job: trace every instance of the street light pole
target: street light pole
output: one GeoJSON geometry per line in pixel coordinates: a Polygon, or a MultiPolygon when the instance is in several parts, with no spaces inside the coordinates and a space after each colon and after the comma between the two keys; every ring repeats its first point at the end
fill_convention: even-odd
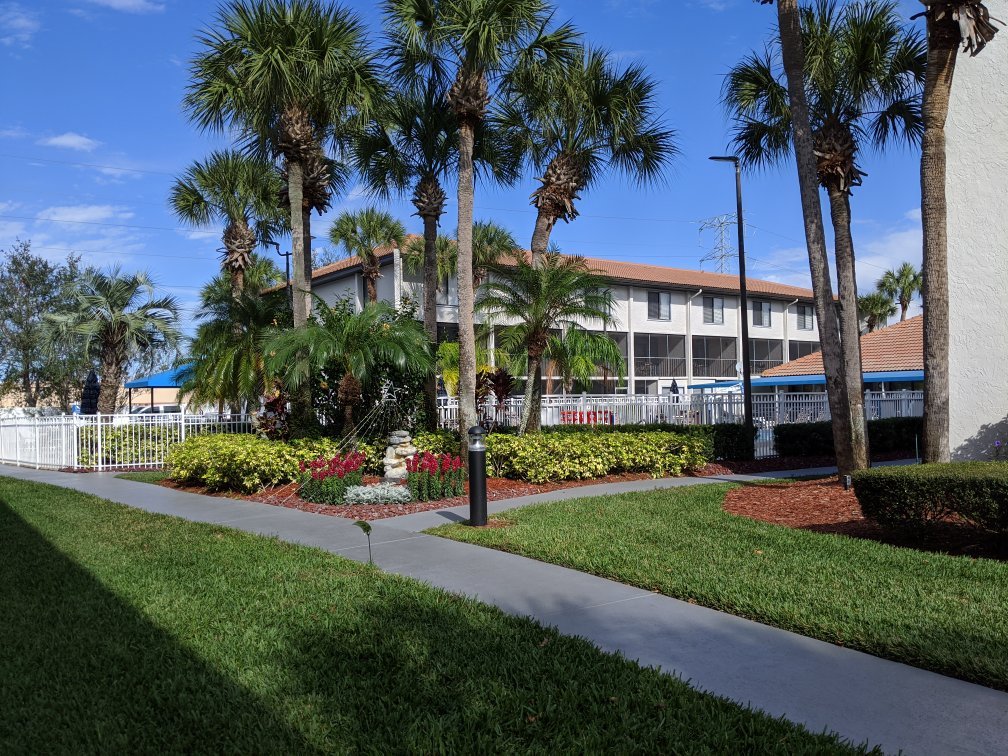
{"type": "Polygon", "coordinates": [[[748,323],[749,315],[744,246],[744,224],[740,162],[738,156],[711,156],[710,160],[733,163],[735,171],[737,210],[738,250],[740,305],[742,311],[741,326],[743,380],[744,425],[755,435],[753,413],[751,360],[748,323]]]}
{"type": "Polygon", "coordinates": [[[278,255],[285,258],[285,271],[286,279],[285,283],[287,291],[287,295],[290,309],[293,309],[293,302],[290,272],[290,259],[292,252],[289,251],[285,253],[280,251],[279,243],[272,242],[272,244],[276,249],[278,255]]]}

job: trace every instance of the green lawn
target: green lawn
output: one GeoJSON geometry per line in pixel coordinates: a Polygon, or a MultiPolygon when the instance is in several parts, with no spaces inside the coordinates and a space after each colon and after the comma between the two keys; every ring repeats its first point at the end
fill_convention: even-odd
{"type": "Polygon", "coordinates": [[[439,535],[521,554],[649,589],[841,645],[1003,689],[1008,691],[1008,564],[897,548],[862,540],[778,527],[725,513],[720,506],[730,486],[721,484],[557,502],[517,509],[498,515],[513,523],[507,527],[480,530],[452,524],[433,531],[439,535]]]}
{"type": "Polygon", "coordinates": [[[216,527],[148,514],[74,492],[0,477],[0,752],[241,752],[245,753],[386,752],[826,752],[846,750],[837,741],[693,691],[680,681],[492,608],[316,550],[216,527]]]}
{"type": "Polygon", "coordinates": [[[126,472],[118,474],[116,477],[124,479],[153,484],[159,484],[170,477],[165,470],[151,470],[146,471],[126,472]]]}

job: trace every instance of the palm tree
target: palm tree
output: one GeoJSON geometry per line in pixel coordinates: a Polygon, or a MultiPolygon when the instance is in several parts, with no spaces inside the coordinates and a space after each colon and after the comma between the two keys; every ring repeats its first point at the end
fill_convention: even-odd
{"type": "Polygon", "coordinates": [[[460,356],[460,432],[464,438],[468,428],[479,421],[475,405],[476,361],[474,320],[473,253],[474,152],[477,133],[485,123],[488,108],[498,87],[514,77],[522,68],[535,67],[539,70],[555,65],[573,50],[577,34],[569,24],[551,28],[551,9],[545,0],[510,0],[506,2],[478,2],[474,0],[388,0],[387,19],[404,46],[396,67],[399,80],[409,80],[415,70],[436,72],[443,81],[451,82],[445,98],[455,117],[458,129],[457,177],[458,181],[458,265],[460,356]]]}
{"type": "Polygon", "coordinates": [[[329,138],[341,143],[354,120],[368,117],[381,93],[372,54],[367,48],[363,27],[353,12],[339,6],[314,0],[233,0],[218,11],[215,28],[206,29],[197,39],[202,49],[191,62],[192,79],[183,104],[190,118],[205,130],[236,132],[255,152],[281,159],[286,180],[292,247],[295,327],[305,326],[311,311],[310,211],[328,206],[328,193],[334,182],[333,162],[326,157],[324,147],[329,138]]]}
{"type": "Polygon", "coordinates": [[[896,306],[892,298],[882,291],[877,291],[858,297],[858,304],[859,318],[864,321],[868,333],[873,332],[878,328],[886,325],[888,321],[896,312],[896,306]]]}
{"type": "Polygon", "coordinates": [[[922,285],[922,274],[909,262],[903,262],[898,269],[886,271],[877,283],[878,290],[884,293],[891,300],[898,302],[900,307],[900,321],[906,321],[907,313],[915,295],[921,291],[922,285]]]}
{"type": "MultiPolygon", "coordinates": [[[[491,267],[514,257],[518,246],[514,236],[506,229],[493,221],[476,221],[473,226],[473,290],[477,290],[486,277],[491,267]]],[[[436,269],[439,280],[457,275],[458,257],[458,245],[455,239],[442,235],[437,238],[436,249],[436,269]]],[[[424,250],[421,242],[417,240],[407,244],[404,256],[407,267],[414,271],[418,267],[424,250]]]]}
{"type": "Polygon", "coordinates": [[[380,276],[379,250],[386,249],[391,247],[402,248],[406,234],[405,228],[401,222],[390,214],[372,207],[368,207],[359,211],[342,213],[331,226],[329,235],[331,243],[342,247],[347,256],[355,256],[360,260],[362,276],[365,282],[367,301],[373,303],[378,302],[377,281],[380,276]]]}
{"type": "Polygon", "coordinates": [[[991,23],[987,6],[977,0],[963,0],[952,2],[929,0],[926,4],[927,62],[922,109],[924,124],[920,170],[922,227],[923,231],[922,294],[924,302],[924,462],[945,462],[950,460],[949,435],[949,379],[948,375],[949,329],[945,124],[948,116],[951,89],[959,43],[972,55],[978,54],[999,30],[991,23]]]}
{"type": "Polygon", "coordinates": [[[319,375],[334,371],[339,381],[338,400],[344,411],[343,435],[354,436],[354,408],[362,402],[362,386],[380,364],[391,365],[405,372],[424,374],[432,369],[433,363],[429,343],[420,324],[412,320],[396,318],[395,310],[385,302],[367,303],[361,312],[353,313],[339,307],[331,307],[320,301],[317,313],[305,328],[282,331],[270,339],[266,347],[266,363],[268,372],[279,377],[286,388],[293,389],[319,375]]]}
{"type": "Polygon", "coordinates": [[[656,184],[677,152],[672,131],[666,128],[655,111],[655,83],[637,63],[619,70],[609,54],[599,49],[583,49],[544,81],[538,69],[519,71],[511,83],[511,94],[500,107],[500,128],[517,142],[520,151],[535,170],[541,185],[532,193],[532,203],[538,210],[531,246],[533,265],[548,250],[551,231],[558,219],[568,223],[577,217],[576,201],[610,170],[620,171],[638,185],[656,184]]]}
{"type": "Polygon", "coordinates": [[[510,324],[501,330],[501,347],[514,354],[524,352],[527,358],[525,396],[521,429],[523,433],[534,432],[540,429],[542,360],[550,344],[552,329],[570,330],[582,327],[579,323],[585,321],[597,322],[604,327],[614,322],[612,293],[581,257],[546,253],[537,268],[523,258],[516,260],[513,266],[498,265],[491,268],[492,275],[482,288],[477,306],[491,324],[503,321],[510,324]]]}
{"type": "Polygon", "coordinates": [[[260,399],[267,391],[263,352],[263,342],[276,328],[289,326],[291,316],[287,308],[283,290],[268,290],[282,282],[282,275],[271,260],[254,254],[246,274],[246,288],[236,296],[231,292],[230,282],[222,276],[217,276],[202,289],[200,296],[200,311],[196,318],[198,327],[185,358],[179,360],[178,365],[191,365],[179,392],[191,395],[193,404],[213,403],[222,408],[227,402],[235,413],[239,411],[242,403],[251,410],[259,407],[260,399]]]}
{"type": "Polygon", "coordinates": [[[155,284],[146,272],[126,274],[117,266],[104,271],[86,270],[74,287],[72,308],[68,313],[47,315],[53,339],[60,340],[77,336],[84,337],[87,349],[98,355],[101,374],[101,383],[98,404],[99,412],[111,414],[115,412],[124,375],[130,361],[177,345],[180,335],[176,325],[179,309],[177,302],[173,296],[156,296],[155,284]]]}
{"type": "Polygon", "coordinates": [[[564,392],[571,393],[576,383],[583,387],[590,385],[592,378],[601,372],[606,375],[613,375],[620,381],[626,376],[626,361],[616,342],[605,333],[589,331],[577,327],[567,329],[564,333],[551,335],[545,354],[546,360],[551,367],[550,375],[557,374],[561,376],[564,392]]]}
{"type": "MultiPolygon", "coordinates": [[[[852,401],[859,401],[853,394],[860,396],[861,375],[846,370],[835,311],[818,187],[818,170],[805,85],[805,52],[801,30],[801,21],[797,0],[777,0],[778,24],[782,62],[787,84],[787,95],[792,127],[791,139],[795,154],[806,240],[828,399],[833,420],[832,427],[839,474],[843,475],[868,466],[867,439],[863,412],[853,412],[852,401]]],[[[759,0],[764,5],[774,0],[759,0]]]]}

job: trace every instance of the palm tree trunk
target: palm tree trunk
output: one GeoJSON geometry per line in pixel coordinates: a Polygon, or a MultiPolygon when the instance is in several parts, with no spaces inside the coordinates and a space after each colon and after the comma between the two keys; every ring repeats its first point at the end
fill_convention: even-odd
{"type": "Polygon", "coordinates": [[[921,205],[923,236],[923,276],[922,297],[924,304],[924,395],[923,458],[925,462],[946,462],[950,459],[949,436],[949,302],[948,277],[945,126],[958,48],[958,38],[928,18],[928,53],[925,85],[922,104],[925,130],[922,141],[921,170],[921,205]]]}
{"type": "Polygon", "coordinates": [[[904,301],[900,300],[901,313],[900,322],[905,322],[910,303],[908,301],[904,301]]]}
{"type": "Polygon", "coordinates": [[[556,219],[540,208],[538,212],[531,244],[532,262],[533,266],[538,266],[542,256],[548,249],[552,229],[555,225],[556,219]]]}
{"type": "Polygon", "coordinates": [[[287,169],[291,227],[291,256],[293,268],[292,274],[293,296],[293,320],[295,328],[301,328],[306,324],[308,316],[308,304],[304,248],[304,239],[305,235],[303,205],[303,168],[300,162],[288,160],[287,169]]]}
{"type": "Polygon", "coordinates": [[[826,382],[827,394],[833,421],[832,426],[839,474],[844,475],[854,470],[854,450],[849,403],[842,376],[844,370],[838,326],[831,285],[819,193],[819,184],[807,103],[804,88],[804,53],[797,0],[777,0],[778,16],[784,70],[786,74],[793,126],[793,136],[810,268],[826,382]]]}
{"type": "Polygon", "coordinates": [[[117,408],[118,398],[118,393],[122,380],[123,365],[121,360],[113,346],[102,347],[101,360],[101,378],[98,401],[98,412],[104,414],[114,414],[117,408]]]}
{"type": "Polygon", "coordinates": [[[848,192],[830,188],[829,193],[832,223],[834,231],[837,284],[840,309],[840,328],[845,387],[849,403],[853,470],[867,469],[870,463],[864,401],[864,388],[860,338],[860,325],[858,316],[855,259],[851,228],[851,212],[848,192]]]}
{"type": "Polygon", "coordinates": [[[243,292],[245,283],[244,285],[245,270],[238,268],[233,268],[230,273],[230,278],[231,294],[234,299],[239,299],[243,292]]]}
{"type": "MultiPolygon", "coordinates": [[[[426,215],[423,217],[424,229],[423,283],[423,304],[424,330],[432,347],[436,350],[437,338],[437,282],[438,277],[436,248],[438,220],[436,216],[426,215]]],[[[438,430],[437,397],[437,377],[435,371],[431,371],[424,381],[424,404],[428,430],[434,431],[438,430]]]]}
{"type": "Polygon", "coordinates": [[[457,263],[459,342],[459,429],[462,439],[463,459],[467,458],[465,451],[468,428],[479,424],[475,400],[476,378],[476,362],[474,322],[475,294],[473,284],[473,257],[472,244],[474,188],[473,152],[474,140],[474,128],[472,123],[463,121],[459,125],[458,192],[457,263]]]}
{"type": "Polygon", "coordinates": [[[311,316],[313,308],[313,303],[311,295],[313,266],[312,253],[311,218],[311,208],[302,206],[303,249],[305,278],[303,285],[305,295],[304,306],[306,314],[306,319],[311,316]]]}
{"type": "Polygon", "coordinates": [[[369,271],[364,274],[366,295],[367,302],[372,304],[377,303],[378,299],[377,284],[377,277],[374,271],[369,271]]]}
{"type": "Polygon", "coordinates": [[[537,354],[530,350],[528,356],[523,406],[519,430],[519,434],[536,433],[541,429],[541,408],[542,354],[537,354]]]}

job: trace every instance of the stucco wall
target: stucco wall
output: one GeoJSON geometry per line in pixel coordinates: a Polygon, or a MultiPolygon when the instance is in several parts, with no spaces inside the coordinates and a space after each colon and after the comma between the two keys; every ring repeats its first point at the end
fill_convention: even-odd
{"type": "Polygon", "coordinates": [[[1008,31],[1002,31],[975,59],[959,54],[954,81],[947,130],[948,173],[947,178],[950,299],[950,444],[953,459],[988,458],[994,440],[1008,441],[1008,86],[1008,31]]]}

